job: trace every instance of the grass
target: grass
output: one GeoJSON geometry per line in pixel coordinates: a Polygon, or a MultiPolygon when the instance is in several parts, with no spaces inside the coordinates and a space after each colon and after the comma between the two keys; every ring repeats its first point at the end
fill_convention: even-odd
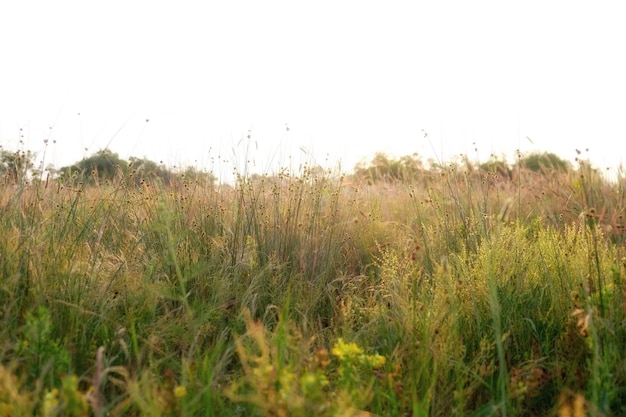
{"type": "Polygon", "coordinates": [[[624,176],[610,183],[582,160],[577,169],[542,172],[518,169],[505,178],[466,162],[426,168],[417,180],[367,183],[308,166],[274,175],[239,175],[234,187],[182,176],[166,186],[155,179],[138,182],[129,174],[120,173],[115,181],[92,181],[76,176],[66,180],[13,184],[5,180],[0,191],[0,416],[252,416],[534,416],[623,415],[626,411],[626,312],[624,232],[624,176]]]}

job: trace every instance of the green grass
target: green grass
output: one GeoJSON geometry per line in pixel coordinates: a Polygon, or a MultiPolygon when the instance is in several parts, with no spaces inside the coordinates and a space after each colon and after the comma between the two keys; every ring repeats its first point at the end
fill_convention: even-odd
{"type": "Polygon", "coordinates": [[[278,175],[240,175],[235,186],[217,185],[203,179],[181,177],[166,186],[155,179],[138,182],[129,174],[120,174],[114,182],[92,182],[78,176],[66,180],[0,185],[0,416],[255,416],[532,416],[623,415],[626,411],[626,311],[624,231],[624,177],[608,183],[583,162],[578,169],[539,172],[517,169],[508,179],[466,163],[424,169],[416,179],[368,183],[306,166],[295,172],[284,170],[278,175]]]}

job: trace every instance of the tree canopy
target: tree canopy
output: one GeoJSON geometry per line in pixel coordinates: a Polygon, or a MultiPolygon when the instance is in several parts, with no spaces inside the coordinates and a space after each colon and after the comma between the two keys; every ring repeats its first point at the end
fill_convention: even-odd
{"type": "Polygon", "coordinates": [[[33,159],[35,155],[30,151],[25,151],[19,150],[14,152],[4,149],[0,149],[0,175],[5,183],[20,184],[26,179],[34,167],[33,159]]]}
{"type": "Polygon", "coordinates": [[[382,181],[412,181],[424,174],[425,170],[423,163],[418,154],[407,155],[399,158],[392,157],[382,153],[376,153],[374,157],[370,160],[357,164],[354,169],[354,173],[356,177],[371,183],[382,181]]]}
{"type": "Polygon", "coordinates": [[[124,178],[138,184],[144,179],[152,178],[161,180],[166,186],[178,177],[187,177],[197,180],[201,178],[214,182],[215,178],[212,174],[199,171],[192,167],[187,168],[183,173],[177,174],[164,166],[146,158],[130,157],[128,161],[120,158],[118,154],[105,149],[79,161],[72,165],[61,168],[59,172],[61,178],[67,180],[80,177],[90,184],[99,184],[105,182],[113,182],[124,178]]]}

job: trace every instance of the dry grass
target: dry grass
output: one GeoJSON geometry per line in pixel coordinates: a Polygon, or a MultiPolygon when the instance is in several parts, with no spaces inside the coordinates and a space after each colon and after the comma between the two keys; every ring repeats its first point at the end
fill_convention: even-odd
{"type": "Polygon", "coordinates": [[[283,171],[278,175],[240,176],[235,187],[179,176],[166,185],[153,178],[136,181],[131,172],[87,187],[85,178],[3,186],[0,195],[1,346],[2,384],[0,415],[15,415],[14,398],[24,398],[23,415],[87,415],[163,415],[305,415],[314,408],[320,415],[342,415],[340,410],[378,415],[575,415],[583,410],[592,415],[619,415],[625,408],[626,364],[622,356],[626,343],[624,277],[624,177],[609,183],[583,162],[578,169],[543,173],[523,169],[494,173],[463,163],[434,168],[409,181],[364,182],[305,166],[295,173],[283,171]],[[347,354],[325,357],[336,346],[356,352],[354,362],[343,362],[347,354]],[[255,385],[276,403],[262,404],[255,385]],[[364,366],[379,355],[386,360],[378,366],[364,366]],[[300,388],[286,392],[286,381],[300,388]]]}

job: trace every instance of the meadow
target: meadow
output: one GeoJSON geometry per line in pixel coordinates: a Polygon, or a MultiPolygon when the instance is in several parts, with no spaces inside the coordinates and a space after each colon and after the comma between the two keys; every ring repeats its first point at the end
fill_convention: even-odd
{"type": "Polygon", "coordinates": [[[96,169],[63,177],[16,181],[4,175],[0,188],[0,416],[561,416],[626,416],[626,260],[624,227],[626,176],[609,181],[582,159],[576,166],[508,166],[499,160],[472,163],[466,159],[427,166],[414,159],[392,160],[380,157],[349,176],[307,164],[270,175],[237,173],[235,183],[221,186],[210,177],[178,175],[168,181],[142,174],[132,164],[103,180],[96,169]]]}

